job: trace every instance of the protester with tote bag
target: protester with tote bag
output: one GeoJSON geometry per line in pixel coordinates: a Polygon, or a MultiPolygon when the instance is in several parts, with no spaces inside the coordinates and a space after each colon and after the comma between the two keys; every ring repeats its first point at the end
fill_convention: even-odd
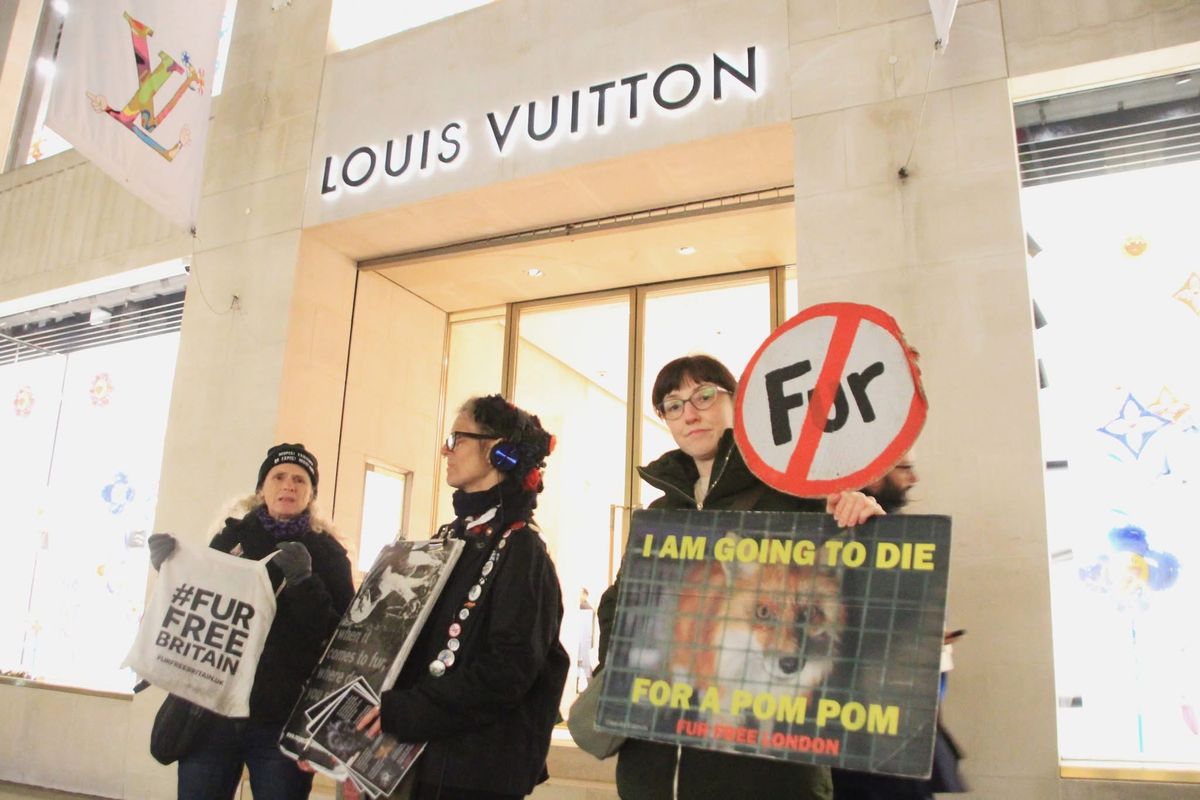
{"type": "MultiPolygon", "coordinates": [[[[313,508],[319,475],[316,458],[301,445],[283,443],[270,448],[259,470],[254,494],[234,504],[234,512],[210,543],[213,548],[248,559],[261,560],[271,556],[267,569],[277,593],[276,610],[256,671],[250,697],[248,718],[232,719],[213,715],[191,750],[179,757],[178,800],[223,800],[234,797],[244,766],[249,769],[251,787],[255,800],[305,800],[311,791],[312,775],[303,771],[277,747],[281,729],[318,661],[328,639],[353,597],[351,567],[344,547],[332,536],[332,525],[313,508]]],[[[155,533],[148,542],[152,564],[157,570],[176,549],[174,536],[155,533]]]]}
{"type": "Polygon", "coordinates": [[[532,517],[542,485],[542,468],[554,442],[536,418],[495,395],[470,399],[461,409],[442,451],[447,461],[447,483],[454,488],[455,521],[442,527],[438,534],[464,540],[465,547],[410,654],[393,689],[383,692],[381,706],[364,713],[358,726],[374,738],[382,729],[403,742],[429,743],[414,767],[414,800],[504,800],[523,797],[547,777],[545,763],[570,660],[559,639],[563,608],[557,573],[532,517]]]}

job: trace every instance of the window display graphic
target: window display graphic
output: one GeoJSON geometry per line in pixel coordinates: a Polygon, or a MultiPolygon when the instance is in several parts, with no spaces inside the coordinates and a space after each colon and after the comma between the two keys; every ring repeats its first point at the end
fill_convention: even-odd
{"type": "Polygon", "coordinates": [[[1190,162],[1024,188],[1021,199],[1026,226],[1040,250],[1029,262],[1030,289],[1045,322],[1035,333],[1035,346],[1048,382],[1039,393],[1045,473],[1060,759],[1067,765],[1179,770],[1200,768],[1200,634],[1191,622],[1200,603],[1200,539],[1196,537],[1195,505],[1200,485],[1200,374],[1194,357],[1200,344],[1200,233],[1194,223],[1194,206],[1200,199],[1200,164],[1190,162]]]}
{"type": "Polygon", "coordinates": [[[112,481],[104,486],[101,492],[101,497],[108,505],[109,511],[114,515],[122,513],[128,504],[132,503],[136,496],[135,488],[129,484],[127,475],[123,472],[118,472],[112,481]]]}
{"type": "Polygon", "coordinates": [[[339,781],[351,780],[361,793],[373,798],[392,793],[424,748],[424,744],[402,744],[386,732],[371,740],[355,729],[363,713],[380,703],[380,693],[391,688],[461,552],[463,541],[431,541],[399,541],[384,549],[365,578],[284,728],[279,747],[294,758],[307,760],[317,769],[339,781]]]}
{"type": "Polygon", "coordinates": [[[31,388],[27,386],[22,386],[16,393],[13,400],[13,405],[14,413],[20,417],[27,417],[32,413],[34,405],[34,397],[31,388]]]}
{"type": "Polygon", "coordinates": [[[1146,408],[1130,393],[1123,404],[1118,416],[1097,430],[1114,438],[1131,453],[1135,459],[1139,457],[1151,438],[1171,422],[1146,408]]]}
{"type": "Polygon", "coordinates": [[[604,681],[596,728],[655,742],[917,778],[929,775],[933,752],[950,547],[950,520],[945,517],[908,515],[875,518],[848,536],[827,515],[772,512],[652,511],[635,512],[625,559],[609,658],[599,678],[604,681]]]}
{"type": "Polygon", "coordinates": [[[1184,285],[1173,295],[1173,298],[1183,303],[1200,317],[1200,274],[1193,272],[1188,278],[1184,285]]]}
{"type": "Polygon", "coordinates": [[[108,373],[101,373],[96,375],[89,390],[92,404],[99,407],[108,405],[110,401],[114,388],[112,380],[108,373]]]}
{"type": "Polygon", "coordinates": [[[36,680],[97,690],[128,692],[135,681],[132,672],[119,666],[134,637],[144,604],[147,578],[146,532],[152,530],[179,334],[167,334],[80,350],[61,356],[36,355],[0,366],[0,397],[12,398],[14,413],[0,414],[0,437],[6,456],[0,463],[0,489],[14,511],[6,533],[6,556],[0,564],[0,597],[9,611],[0,618],[0,670],[26,673],[36,680]]]}
{"type": "Polygon", "coordinates": [[[1131,525],[1110,530],[1108,538],[1113,552],[1100,555],[1094,562],[1080,568],[1080,579],[1088,586],[1101,594],[1111,596],[1122,609],[1134,604],[1143,606],[1150,601],[1146,593],[1167,590],[1178,580],[1180,567],[1178,560],[1173,554],[1150,550],[1145,530],[1131,525]]]}

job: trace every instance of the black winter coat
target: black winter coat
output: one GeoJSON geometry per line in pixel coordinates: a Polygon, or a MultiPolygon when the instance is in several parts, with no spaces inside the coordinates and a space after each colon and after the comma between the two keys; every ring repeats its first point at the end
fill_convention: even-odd
{"type": "MultiPolygon", "coordinates": [[[[792,800],[829,800],[833,795],[829,769],[638,740],[628,738],[617,756],[617,788],[622,800],[669,800],[675,796],[672,787],[678,761],[678,799],[683,800],[727,800],[738,797],[785,798],[792,800]]],[[[638,471],[643,479],[666,494],[650,504],[649,508],[726,510],[736,507],[747,510],[825,512],[824,501],[800,499],[768,488],[752,474],[736,448],[731,429],[726,431],[718,447],[707,494],[702,505],[695,502],[694,487],[699,475],[693,459],[680,450],[670,451],[638,471]]],[[[597,613],[600,627],[600,665],[605,661],[614,622],[620,577],[602,596],[597,613]]]]}
{"type": "MultiPolygon", "coordinates": [[[[307,548],[312,558],[312,576],[298,583],[287,585],[277,597],[277,608],[256,672],[250,698],[250,719],[261,724],[281,724],[286,721],[323,652],[330,636],[348,607],[354,594],[350,565],[345,548],[332,535],[308,531],[299,536],[278,540],[262,526],[254,510],[244,517],[227,519],[224,529],[213,538],[210,547],[229,553],[240,543],[243,557],[259,560],[274,552],[279,541],[298,541],[307,548]]],[[[268,572],[276,590],[282,582],[282,574],[268,562],[268,572]]]]}
{"type": "Polygon", "coordinates": [[[417,780],[426,785],[505,794],[527,794],[548,777],[545,764],[552,730],[558,718],[559,705],[570,662],[559,638],[563,609],[558,578],[552,560],[531,521],[531,510],[520,508],[520,499],[505,493],[505,518],[497,517],[479,532],[465,532],[461,517],[450,529],[467,544],[392,690],[382,693],[382,728],[404,742],[429,742],[417,766],[417,780]],[[502,540],[508,542],[466,621],[458,616],[487,559],[502,540]],[[461,624],[460,644],[453,666],[440,677],[432,677],[428,666],[447,645],[450,625],[461,624]],[[504,540],[501,534],[515,522],[527,522],[504,540]]]}

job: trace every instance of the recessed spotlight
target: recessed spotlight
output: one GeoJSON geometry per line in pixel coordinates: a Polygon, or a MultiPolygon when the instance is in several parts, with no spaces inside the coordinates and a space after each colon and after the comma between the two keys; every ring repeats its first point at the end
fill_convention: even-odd
{"type": "Polygon", "coordinates": [[[538,268],[534,267],[526,270],[526,274],[530,277],[536,278],[541,277],[544,275],[543,271],[538,268]]]}
{"type": "Polygon", "coordinates": [[[51,5],[54,11],[60,16],[66,16],[69,10],[69,6],[66,0],[52,0],[51,5]]]}
{"type": "Polygon", "coordinates": [[[683,246],[678,248],[678,253],[683,256],[688,256],[693,254],[696,252],[696,248],[692,246],[683,246]]]}
{"type": "Polygon", "coordinates": [[[40,76],[47,80],[53,79],[56,69],[56,64],[51,58],[41,57],[35,61],[35,69],[40,76]]]}

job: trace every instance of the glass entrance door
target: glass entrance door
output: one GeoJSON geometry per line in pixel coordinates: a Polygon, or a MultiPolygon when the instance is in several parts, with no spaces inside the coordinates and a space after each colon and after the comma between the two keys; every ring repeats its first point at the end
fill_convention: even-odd
{"type": "Polygon", "coordinates": [[[574,664],[563,707],[587,684],[596,655],[597,636],[594,609],[619,568],[631,511],[653,500],[659,493],[637,478],[636,467],[675,447],[665,425],[653,411],[650,394],[655,376],[665,363],[684,354],[705,353],[721,359],[737,376],[783,313],[784,270],[778,269],[626,289],[592,295],[526,303],[514,307],[506,395],[520,406],[538,414],[545,428],[557,436],[557,449],[548,462],[545,491],[539,498],[537,516],[560,575],[566,612],[562,637],[574,664]]]}
{"type": "Polygon", "coordinates": [[[595,605],[615,574],[622,544],[617,526],[622,523],[627,502],[628,439],[630,392],[631,291],[521,307],[516,314],[516,362],[514,391],[509,394],[520,407],[537,412],[545,428],[556,436],[557,448],[548,463],[545,491],[540,497],[536,516],[558,567],[567,609],[595,605]]]}

